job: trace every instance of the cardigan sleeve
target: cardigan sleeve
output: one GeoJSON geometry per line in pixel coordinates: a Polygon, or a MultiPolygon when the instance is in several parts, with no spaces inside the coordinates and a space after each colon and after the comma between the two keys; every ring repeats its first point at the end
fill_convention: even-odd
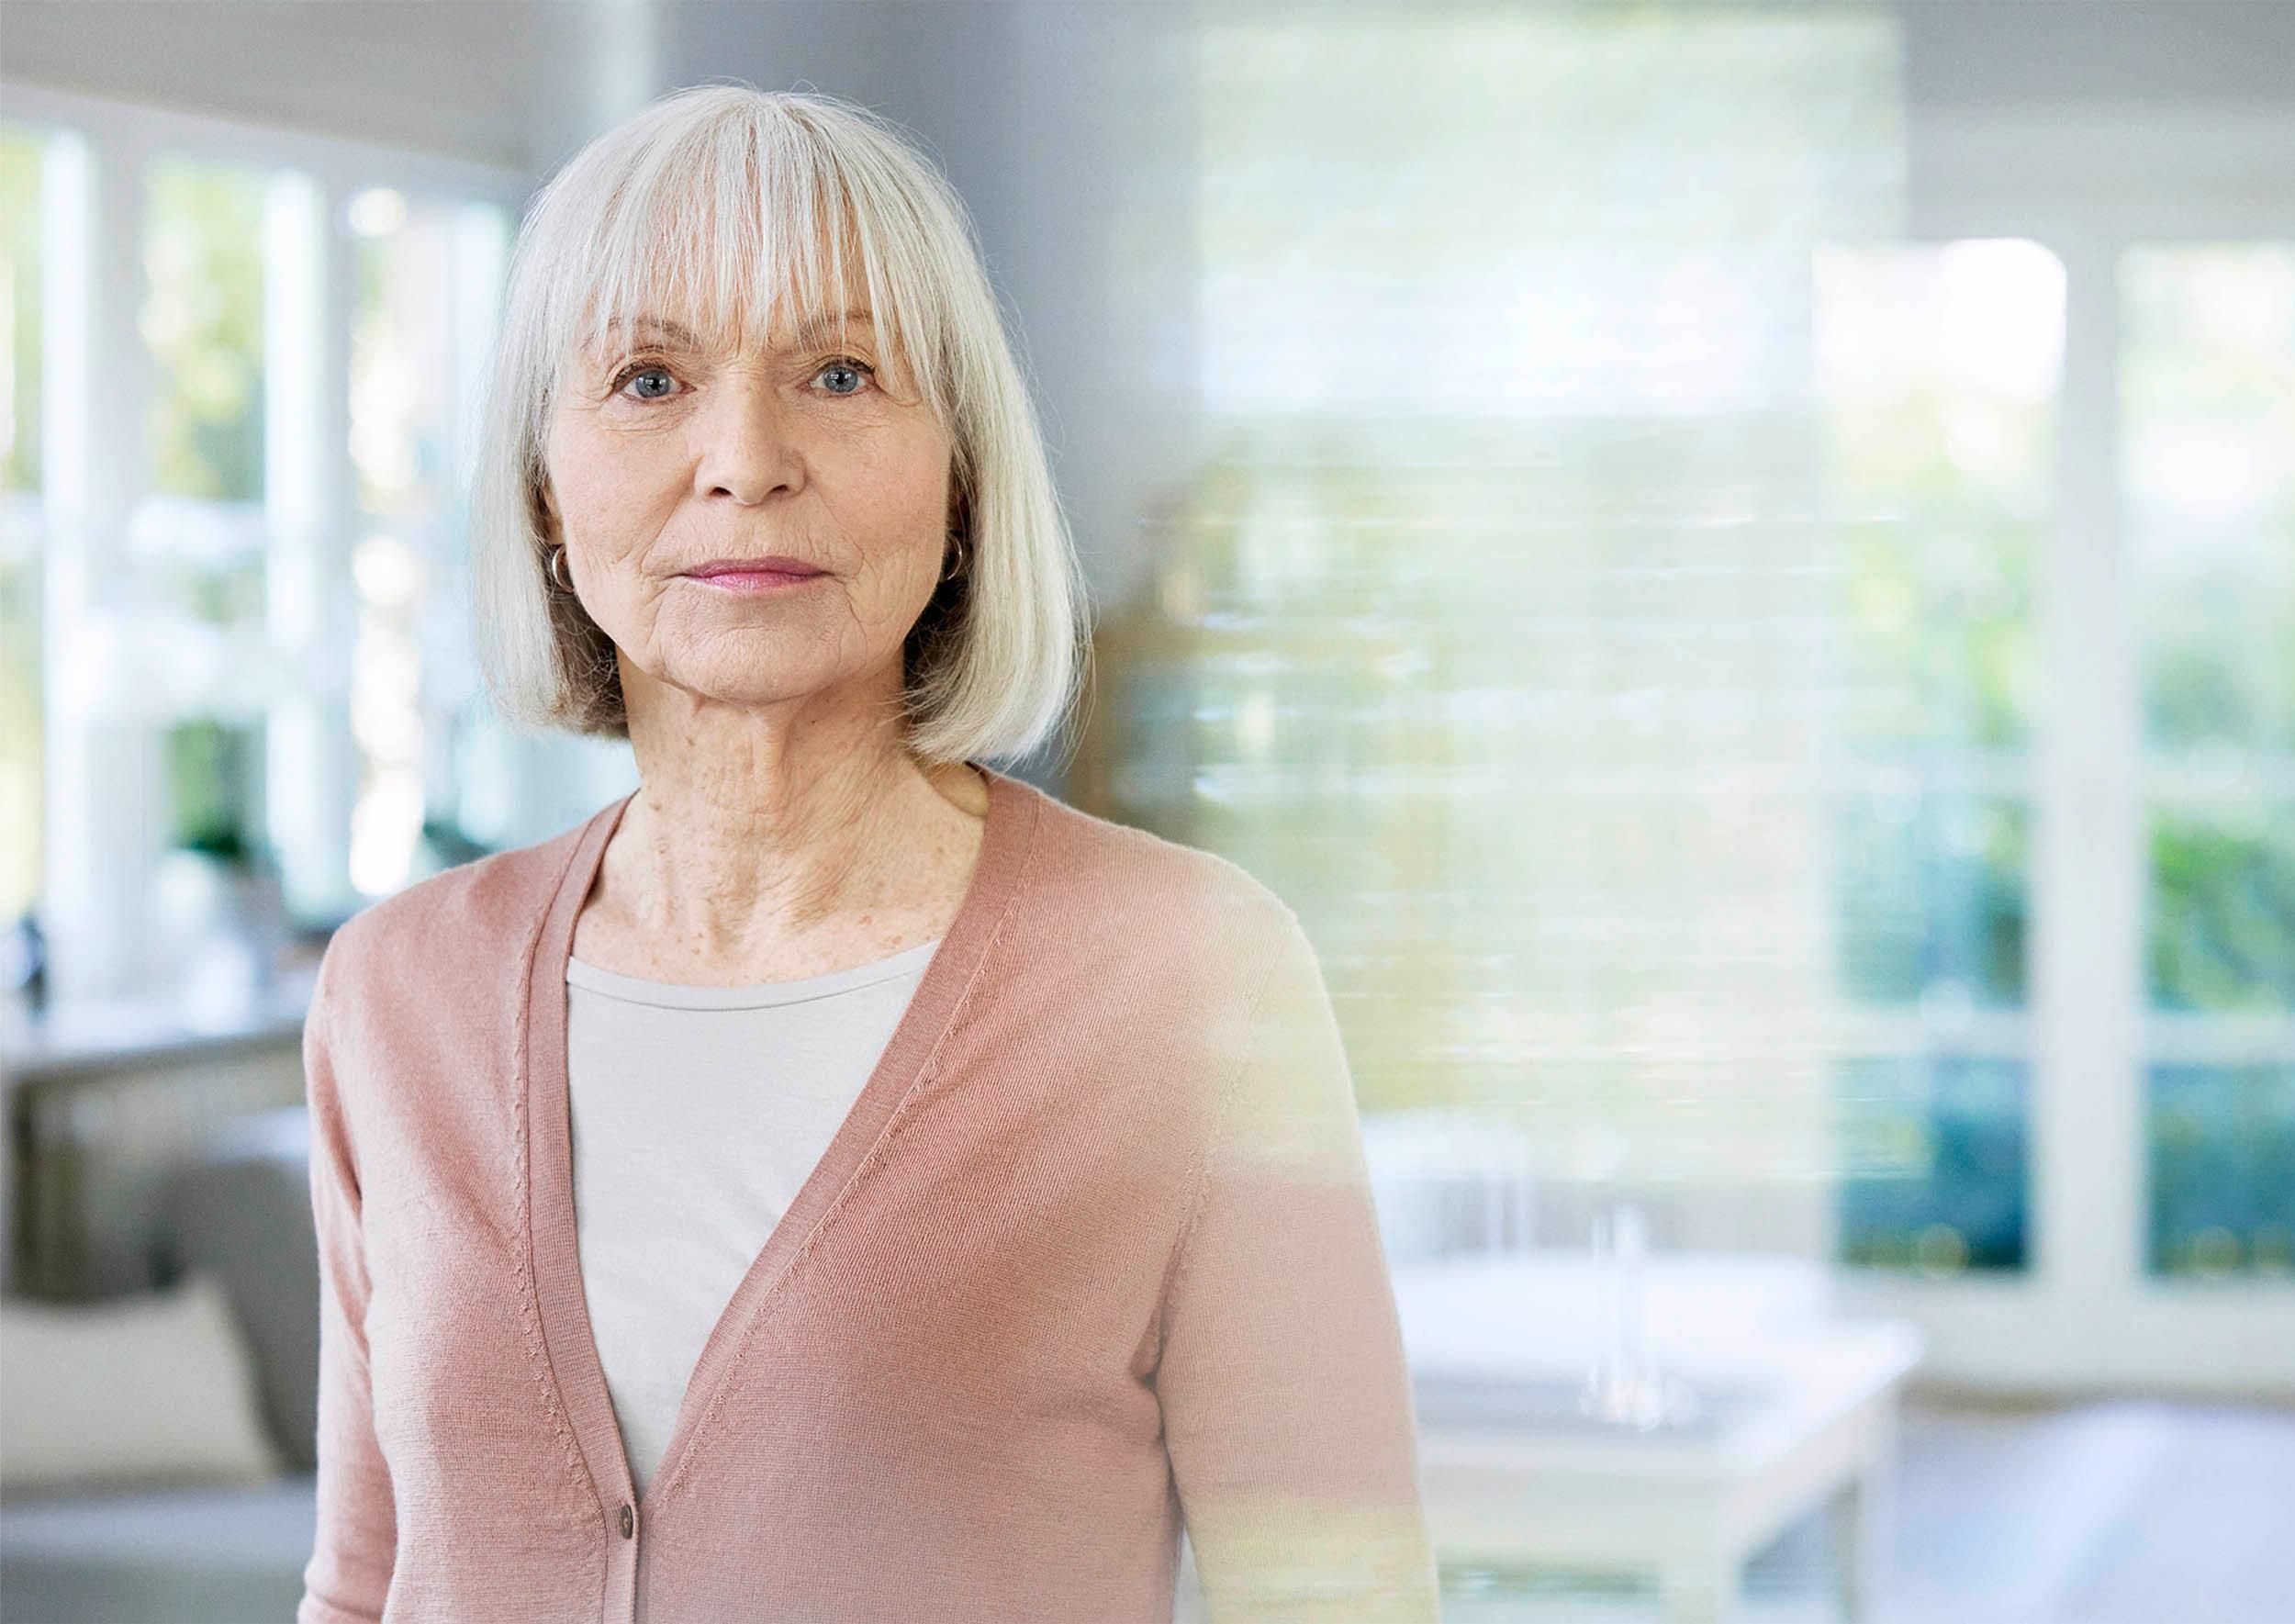
{"type": "Polygon", "coordinates": [[[1157,1388],[1171,1468],[1211,1624],[1274,1619],[1439,1621],[1438,1583],[1420,1498],[1413,1404],[1394,1300],[1376,1223],[1350,1070],[1312,945],[1287,907],[1278,946],[1205,1153],[1196,1204],[1180,1239],[1165,1296],[1157,1388]]]}
{"type": "Polygon", "coordinates": [[[324,959],[304,1029],[303,1048],[310,1130],[310,1189],[320,1277],[315,1546],[305,1569],[295,1624],[352,1624],[380,1619],[395,1562],[396,1520],[393,1487],[375,1433],[365,1320],[369,1286],[361,1232],[361,1192],[337,1085],[327,963],[324,959]]]}

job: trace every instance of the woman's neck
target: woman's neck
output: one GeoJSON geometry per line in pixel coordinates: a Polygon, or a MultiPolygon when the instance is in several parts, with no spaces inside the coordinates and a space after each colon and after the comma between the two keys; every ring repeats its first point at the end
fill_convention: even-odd
{"type": "Polygon", "coordinates": [[[614,831],[575,930],[574,954],[600,968],[655,980],[727,985],[799,979],[873,961],[942,935],[959,907],[985,834],[987,780],[968,764],[929,768],[902,751],[895,760],[829,762],[813,777],[748,778],[722,769],[641,771],[642,785],[614,831]]]}

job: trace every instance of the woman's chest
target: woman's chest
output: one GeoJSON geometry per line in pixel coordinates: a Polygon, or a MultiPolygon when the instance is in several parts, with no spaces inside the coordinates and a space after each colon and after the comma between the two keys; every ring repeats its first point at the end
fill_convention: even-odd
{"type": "MultiPolygon", "coordinates": [[[[523,1114],[513,1113],[503,1134],[479,1116],[465,1123],[470,1140],[450,1148],[409,1139],[386,1184],[369,1190],[365,1227],[372,1288],[369,1332],[378,1412],[390,1416],[387,1449],[433,1454],[476,1431],[550,1451],[562,1439],[564,1392],[548,1350],[588,1333],[580,1285],[553,1296],[545,1282],[553,1259],[573,1260],[595,1289],[602,1271],[660,1268],[647,1254],[676,1247],[746,1260],[718,1309],[735,1411],[745,1386],[805,1394],[801,1421],[813,1437],[881,1440],[890,1423],[915,1437],[961,1439],[1001,1415],[1035,1416],[1056,1429],[1153,1439],[1156,1422],[1150,1379],[1157,1302],[1189,1186],[1184,1149],[1070,1079],[1066,1101],[1004,1082],[993,1110],[935,1080],[892,1118],[849,1168],[830,1167],[826,1197],[787,1215],[792,1168],[759,1157],[754,1203],[728,1199],[743,1177],[742,1158],[713,1158],[704,1200],[670,1144],[646,1145],[643,1132],[581,1146],[582,1155],[624,1159],[611,1182],[615,1213],[582,1214],[578,1176],[570,1231],[557,1209],[535,1204],[529,1158],[567,1149],[526,1142],[523,1114]],[[645,1181],[644,1249],[620,1245],[645,1181]]],[[[789,1415],[769,1400],[747,1406],[754,1417],[789,1415]]]]}

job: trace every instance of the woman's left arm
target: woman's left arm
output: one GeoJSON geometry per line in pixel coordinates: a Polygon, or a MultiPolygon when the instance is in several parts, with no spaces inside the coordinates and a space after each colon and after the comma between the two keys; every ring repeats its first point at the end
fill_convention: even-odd
{"type": "Polygon", "coordinates": [[[1164,1300],[1162,1348],[1156,1380],[1171,1464],[1212,1624],[1269,1619],[1439,1620],[1437,1578],[1421,1504],[1412,1398],[1396,1308],[1374,1214],[1352,1081],[1334,1013],[1312,945],[1287,908],[1281,938],[1210,1137],[1194,1206],[1179,1243],[1164,1300]]]}

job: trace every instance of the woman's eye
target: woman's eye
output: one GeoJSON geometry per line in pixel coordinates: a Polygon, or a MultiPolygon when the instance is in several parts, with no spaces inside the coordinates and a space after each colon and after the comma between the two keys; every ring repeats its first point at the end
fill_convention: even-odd
{"type": "MultiPolygon", "coordinates": [[[[614,392],[620,395],[630,381],[649,376],[656,376],[666,379],[671,377],[666,369],[657,364],[635,365],[625,370],[615,378],[614,392]]],[[[641,391],[634,398],[648,400],[664,398],[664,395],[641,391]]]]}
{"type": "Polygon", "coordinates": [[[824,378],[835,377],[840,375],[851,375],[853,380],[848,386],[832,386],[827,392],[839,395],[848,395],[859,392],[865,378],[873,375],[873,370],[864,363],[848,358],[841,358],[825,364],[816,375],[824,378]]]}
{"type": "MultiPolygon", "coordinates": [[[[830,381],[825,391],[834,395],[847,396],[859,393],[875,373],[868,364],[846,357],[824,364],[814,376],[830,381]]],[[[652,376],[674,384],[673,375],[659,364],[641,364],[625,368],[613,379],[613,391],[617,396],[626,394],[631,384],[652,376]]],[[[659,400],[670,398],[667,389],[642,386],[628,398],[644,401],[659,400]]]]}

